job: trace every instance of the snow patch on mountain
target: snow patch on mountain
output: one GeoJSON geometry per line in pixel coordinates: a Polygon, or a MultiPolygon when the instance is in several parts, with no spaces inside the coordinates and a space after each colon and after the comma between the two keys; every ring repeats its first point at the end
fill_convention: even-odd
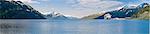
{"type": "Polygon", "coordinates": [[[51,13],[44,16],[48,19],[79,19],[76,17],[68,15],[64,15],[60,13],[54,12],[51,13]]]}

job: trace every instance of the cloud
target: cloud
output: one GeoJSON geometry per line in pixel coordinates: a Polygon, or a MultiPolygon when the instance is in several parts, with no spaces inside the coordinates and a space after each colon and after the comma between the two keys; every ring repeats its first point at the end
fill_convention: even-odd
{"type": "Polygon", "coordinates": [[[118,1],[108,0],[71,0],[73,1],[69,0],[68,4],[72,4],[72,8],[73,7],[80,9],[93,9],[104,10],[114,8],[116,8],[122,5],[123,5],[123,3],[118,1]]]}

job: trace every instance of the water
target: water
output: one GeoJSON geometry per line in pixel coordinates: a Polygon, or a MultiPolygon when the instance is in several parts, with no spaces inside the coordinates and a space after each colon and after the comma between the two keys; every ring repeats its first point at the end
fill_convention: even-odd
{"type": "Polygon", "coordinates": [[[1,19],[0,22],[0,26],[1,26],[0,30],[0,34],[148,34],[149,32],[149,20],[50,20],[44,19],[46,20],[42,19],[39,20],[35,19],[16,19],[18,20],[9,19],[11,20],[7,19],[1,19]]]}

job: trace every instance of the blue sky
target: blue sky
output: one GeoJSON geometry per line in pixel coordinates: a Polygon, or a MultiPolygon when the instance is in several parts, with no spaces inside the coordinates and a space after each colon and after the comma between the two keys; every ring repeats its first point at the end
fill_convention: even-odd
{"type": "Polygon", "coordinates": [[[125,5],[137,4],[144,3],[142,2],[150,3],[150,0],[14,0],[17,1],[21,1],[32,6],[33,8],[37,10],[43,14],[48,14],[52,12],[56,12],[66,15],[71,15],[77,17],[81,17],[86,16],[92,14],[103,12],[107,11],[112,10],[125,5]]]}

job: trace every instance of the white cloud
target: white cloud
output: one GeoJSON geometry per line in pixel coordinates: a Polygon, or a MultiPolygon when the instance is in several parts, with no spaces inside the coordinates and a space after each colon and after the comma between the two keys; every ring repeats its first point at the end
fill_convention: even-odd
{"type": "Polygon", "coordinates": [[[70,0],[68,1],[68,5],[69,3],[72,4],[72,7],[76,7],[80,9],[81,9],[81,8],[86,10],[87,9],[95,9],[104,10],[112,8],[117,8],[115,7],[120,6],[124,3],[121,2],[109,0],[74,0],[70,1],[70,0]]]}

